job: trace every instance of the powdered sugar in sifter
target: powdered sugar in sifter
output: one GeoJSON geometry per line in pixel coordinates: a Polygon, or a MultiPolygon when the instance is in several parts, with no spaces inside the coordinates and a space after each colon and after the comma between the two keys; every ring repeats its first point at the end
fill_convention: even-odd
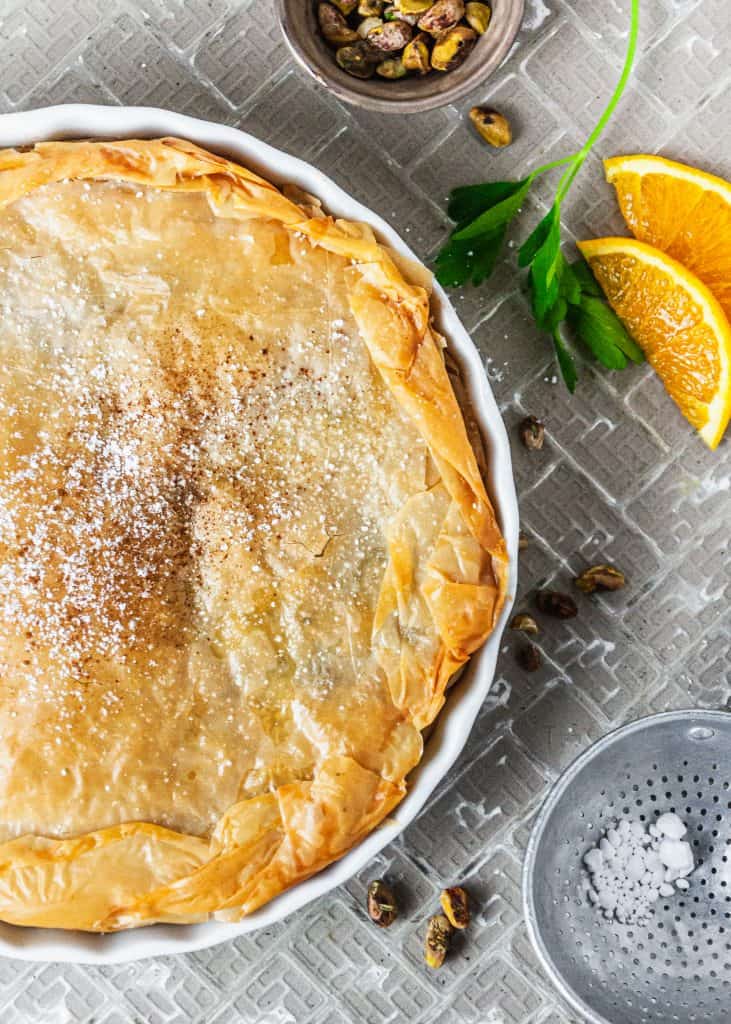
{"type": "Polygon", "coordinates": [[[593,745],[568,768],[551,791],[538,816],[527,848],[523,880],[524,907],[530,937],[543,967],[565,1000],[591,1024],[663,1024],[693,1022],[728,1024],[731,1013],[731,714],[720,711],[683,710],[653,715],[617,729],[593,745]],[[611,822],[628,815],[648,825],[670,810],[686,822],[696,864],[688,890],[658,901],[645,925],[628,925],[606,920],[587,898],[582,859],[611,822]]]}

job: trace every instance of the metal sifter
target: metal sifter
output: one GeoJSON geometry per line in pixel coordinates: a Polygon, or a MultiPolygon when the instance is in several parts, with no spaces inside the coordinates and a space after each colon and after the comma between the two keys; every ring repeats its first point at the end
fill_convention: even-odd
{"type": "Polygon", "coordinates": [[[685,710],[652,715],[615,730],[593,745],[568,768],[551,791],[535,822],[526,853],[523,881],[524,910],[531,940],[544,969],[568,1003],[591,1024],[664,1024],[694,1022],[729,1024],[731,1009],[731,714],[720,711],[685,710]],[[664,811],[673,811],[685,820],[696,863],[688,891],[658,900],[646,925],[625,925],[605,919],[587,899],[581,859],[611,822],[625,814],[651,825],[664,811]]]}

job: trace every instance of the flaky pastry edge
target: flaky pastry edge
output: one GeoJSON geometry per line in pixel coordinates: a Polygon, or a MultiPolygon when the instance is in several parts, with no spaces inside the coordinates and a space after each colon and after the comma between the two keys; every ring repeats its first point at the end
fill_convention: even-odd
{"type": "MultiPolygon", "coordinates": [[[[295,202],[250,170],[175,137],[150,140],[50,142],[0,152],[0,206],[5,206],[44,185],[69,180],[118,180],[163,190],[205,192],[214,211],[225,218],[268,218],[349,260],[350,306],[373,362],[391,392],[427,444],[446,490],[443,525],[427,560],[416,565],[406,507],[387,529],[389,558],[375,615],[373,645],[396,707],[417,731],[426,728],[439,713],[449,681],[492,631],[506,596],[508,556],[444,362],[443,340],[432,327],[427,289],[407,281],[395,260],[367,226],[333,218],[295,202]],[[436,655],[425,661],[399,623],[429,616],[440,641],[436,655]]],[[[189,923],[210,917],[235,921],[339,858],[377,826],[406,794],[406,777],[383,778],[346,755],[324,757],[316,766],[312,777],[235,804],[224,813],[210,838],[187,835],[148,822],[130,822],[64,840],[28,835],[0,844],[0,918],[16,924],[107,932],[157,922],[189,923]]]]}

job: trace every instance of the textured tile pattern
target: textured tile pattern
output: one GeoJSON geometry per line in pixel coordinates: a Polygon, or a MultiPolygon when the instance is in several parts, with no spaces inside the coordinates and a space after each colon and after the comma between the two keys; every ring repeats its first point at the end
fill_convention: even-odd
{"type": "MultiPolygon", "coordinates": [[[[731,662],[729,550],[731,444],[726,440],[715,458],[704,451],[648,369],[608,376],[588,372],[571,400],[557,381],[546,341],[536,331],[509,253],[496,270],[490,289],[456,291],[453,300],[480,349],[514,443],[518,423],[527,412],[545,417],[549,436],[541,454],[514,445],[515,472],[529,547],[522,555],[519,607],[529,607],[536,585],[570,586],[570,577],[590,561],[615,560],[631,581],[624,593],[580,600],[580,617],[545,628],[537,641],[545,658],[540,671],[527,676],[514,663],[515,636],[506,637],[495,685],[460,760],[405,835],[348,885],[273,928],[188,956],[110,968],[60,967],[0,960],[0,1018],[4,1024],[383,1024],[406,1021],[421,1024],[580,1024],[557,1000],[534,959],[521,919],[520,864],[533,817],[550,782],[576,752],[616,724],[642,713],[693,704],[716,707],[731,705],[731,662]],[[442,972],[428,972],[421,960],[425,921],[436,905],[440,885],[465,880],[478,906],[473,925],[442,972]],[[388,875],[399,893],[403,916],[388,933],[370,927],[362,906],[366,883],[377,875],[388,875]]],[[[0,112],[62,102],[154,104],[237,125],[316,164],[396,226],[425,260],[434,254],[445,234],[445,196],[454,185],[509,176],[577,148],[621,65],[627,29],[627,0],[527,0],[524,27],[506,65],[466,103],[403,120],[348,109],[303,77],[288,56],[273,15],[273,0],[0,0],[0,112]],[[487,151],[464,123],[469,102],[486,102],[509,112],[516,129],[515,143],[504,151],[487,151]]],[[[731,176],[728,133],[731,110],[731,24],[728,0],[657,0],[644,4],[639,71],[601,145],[602,153],[656,149],[731,176]]],[[[566,235],[577,238],[623,230],[598,159],[592,156],[565,207],[566,235]]],[[[547,179],[526,205],[535,218],[551,196],[547,179]]]]}

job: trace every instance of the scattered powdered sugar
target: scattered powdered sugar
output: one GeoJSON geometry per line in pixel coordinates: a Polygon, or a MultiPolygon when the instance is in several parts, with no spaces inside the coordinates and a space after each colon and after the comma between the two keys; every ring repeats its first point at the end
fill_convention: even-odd
{"type": "Polygon", "coordinates": [[[624,818],[609,827],[596,846],[589,850],[584,857],[586,890],[589,898],[606,917],[627,924],[645,922],[659,898],[672,896],[675,891],[673,883],[681,890],[689,889],[687,878],[695,868],[692,847],[682,838],[688,829],[675,813],[665,813],[647,828],[638,820],[624,818]]]}
{"type": "MultiPolygon", "coordinates": [[[[132,201],[128,190],[85,184],[66,190],[52,189],[26,211],[41,241],[9,247],[0,261],[0,306],[5,330],[0,350],[0,411],[6,425],[0,471],[0,618],[24,649],[13,661],[35,694],[48,677],[48,656],[81,682],[98,678],[100,663],[147,665],[154,678],[158,646],[180,648],[211,631],[210,587],[226,589],[233,566],[257,580],[256,593],[278,592],[247,607],[246,627],[267,633],[281,663],[301,663],[288,609],[299,600],[278,582],[302,559],[329,557],[314,564],[323,603],[332,602],[331,624],[345,638],[352,590],[367,565],[375,583],[385,554],[381,526],[384,515],[423,480],[424,455],[395,406],[371,371],[366,352],[350,344],[354,326],[345,302],[329,293],[340,265],[313,257],[304,238],[276,251],[277,280],[284,280],[300,313],[290,324],[275,286],[251,280],[246,286],[246,314],[229,312],[226,286],[208,295],[188,288],[165,224],[132,201]],[[97,206],[114,216],[120,235],[87,243],[73,225],[93,220],[97,206]],[[75,274],[74,247],[83,248],[82,264],[98,268],[88,278],[75,274]],[[116,245],[134,230],[135,246],[116,245]]],[[[240,245],[255,241],[256,226],[240,234],[228,228],[219,245],[240,260],[240,245]]],[[[318,693],[340,673],[312,665],[318,693]]]]}
{"type": "MultiPolygon", "coordinates": [[[[6,211],[0,269],[0,675],[5,685],[0,753],[31,747],[44,766],[35,791],[26,798],[44,834],[65,834],[69,827],[68,804],[45,797],[74,756],[74,819],[97,827],[100,772],[105,780],[104,821],[148,819],[191,832],[206,831],[232,801],[270,789],[272,772],[280,779],[281,750],[295,751],[293,772],[309,773],[314,743],[340,745],[339,720],[360,719],[363,749],[382,743],[379,716],[365,716],[386,678],[371,669],[373,615],[388,555],[384,524],[413,495],[428,495],[437,478],[423,441],[373,368],[347,301],[346,263],[300,239],[285,240],[254,220],[243,227],[214,221],[204,201],[167,197],[149,205],[118,185],[40,189],[20,212],[6,211]],[[114,231],[96,230],[97,213],[114,231]]],[[[25,826],[6,813],[0,839],[25,826]]],[[[0,784],[0,800],[16,784],[0,784]]]]}

